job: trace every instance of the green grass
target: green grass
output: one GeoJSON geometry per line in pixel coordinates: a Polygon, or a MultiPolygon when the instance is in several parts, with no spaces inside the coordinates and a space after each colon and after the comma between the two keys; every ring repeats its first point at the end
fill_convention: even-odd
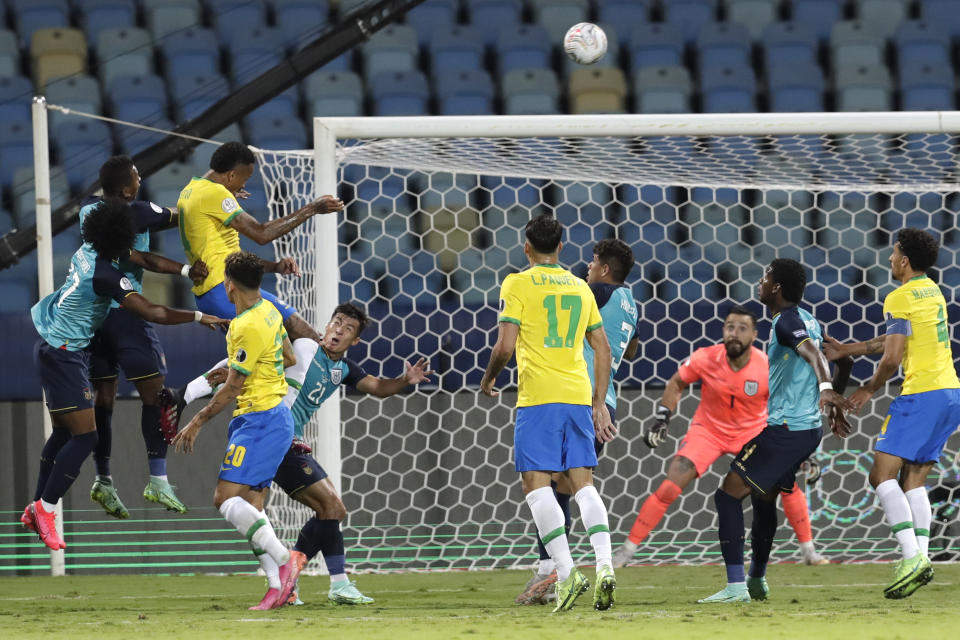
{"type": "Polygon", "coordinates": [[[723,586],[723,567],[634,567],[618,571],[617,606],[606,613],[592,611],[589,591],[572,612],[554,616],[546,606],[518,607],[512,601],[530,573],[504,570],[464,572],[357,575],[358,586],[378,602],[361,608],[326,604],[327,577],[303,577],[300,584],[305,606],[266,612],[247,611],[263,595],[263,579],[249,576],[146,576],[0,577],[0,629],[6,638],[160,638],[219,639],[307,637],[406,640],[497,638],[538,638],[573,633],[582,638],[706,639],[723,638],[787,639],[934,638],[957,637],[960,620],[956,597],[960,583],[960,565],[936,565],[936,580],[905,601],[884,600],[880,592],[892,576],[891,565],[839,565],[812,567],[784,564],[770,568],[771,599],[742,605],[697,605],[696,599],[711,594],[723,586]]]}

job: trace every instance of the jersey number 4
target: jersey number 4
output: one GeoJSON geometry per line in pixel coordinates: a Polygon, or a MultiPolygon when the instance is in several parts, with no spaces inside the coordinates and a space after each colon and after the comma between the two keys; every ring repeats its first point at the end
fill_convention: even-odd
{"type": "Polygon", "coordinates": [[[544,348],[575,347],[577,328],[579,324],[582,308],[582,298],[577,295],[547,295],[542,302],[547,311],[548,332],[544,340],[544,348]],[[558,308],[557,299],[558,297],[560,310],[569,311],[569,319],[565,337],[560,336],[558,330],[558,308]]]}

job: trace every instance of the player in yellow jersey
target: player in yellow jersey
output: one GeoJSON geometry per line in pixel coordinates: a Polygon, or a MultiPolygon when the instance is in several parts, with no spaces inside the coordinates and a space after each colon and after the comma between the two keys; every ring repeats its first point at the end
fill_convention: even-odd
{"type": "Polygon", "coordinates": [[[594,605],[600,611],[613,605],[616,582],[611,563],[611,549],[607,510],[592,481],[592,469],[598,463],[593,439],[608,443],[615,433],[605,401],[611,367],[611,351],[593,293],[587,284],[557,264],[563,228],[553,216],[541,215],[526,224],[524,250],[531,268],[507,276],[501,286],[499,335],[481,384],[482,393],[496,398],[495,379],[516,351],[518,374],[518,393],[515,432],[515,465],[521,474],[523,490],[545,548],[557,565],[556,612],[573,608],[576,599],[590,587],[586,578],[574,566],[564,528],[564,516],[551,487],[551,473],[564,472],[573,490],[598,563],[594,605]],[[584,337],[595,353],[595,383],[592,388],[583,351],[584,337]]]}
{"type": "Polygon", "coordinates": [[[940,245],[934,237],[920,229],[904,228],[897,233],[890,260],[892,276],[903,284],[886,297],[883,308],[886,326],[886,334],[870,341],[842,345],[832,340],[824,347],[829,358],[882,352],[882,357],[872,378],[848,398],[850,408],[858,412],[903,364],[904,380],[900,395],[891,403],[876,442],[874,463],[869,477],[901,549],[902,559],[896,566],[894,581],[883,591],[886,598],[905,598],[933,579],[933,569],[927,556],[932,513],[925,482],[928,473],[939,459],[946,441],[960,423],[960,386],[953,361],[945,300],[939,287],[924,274],[936,261],[940,245]]]}
{"type": "Polygon", "coordinates": [[[295,433],[291,410],[282,402],[288,390],[283,367],[295,365],[295,357],[278,309],[270,302],[262,298],[259,289],[264,271],[260,258],[250,252],[236,252],[226,257],[224,270],[226,295],[235,306],[236,317],[231,323],[227,338],[229,372],[226,381],[209,402],[173,440],[176,450],[190,452],[203,424],[236,399],[236,407],[228,431],[229,443],[222,463],[213,502],[225,518],[247,538],[258,556],[271,584],[266,596],[256,609],[268,609],[284,605],[306,560],[303,553],[289,551],[277,537],[263,509],[267,491],[295,433]]]}

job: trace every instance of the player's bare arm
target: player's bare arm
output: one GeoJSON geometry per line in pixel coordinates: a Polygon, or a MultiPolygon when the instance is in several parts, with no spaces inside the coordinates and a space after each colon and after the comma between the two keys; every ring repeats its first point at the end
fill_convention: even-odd
{"type": "Polygon", "coordinates": [[[829,361],[835,361],[845,357],[868,355],[883,353],[886,337],[885,333],[872,339],[862,342],[846,343],[842,343],[831,337],[825,335],[822,347],[825,355],[829,361]]]}
{"type": "Polygon", "coordinates": [[[344,207],[343,203],[339,198],[329,195],[325,195],[293,213],[277,219],[262,223],[246,212],[240,214],[229,223],[231,227],[246,237],[261,245],[265,245],[280,237],[285,235],[308,220],[311,216],[341,211],[344,207]]]}
{"type": "Polygon", "coordinates": [[[177,452],[192,453],[195,441],[203,425],[218,414],[227,406],[234,402],[241,393],[247,376],[231,367],[224,384],[217,391],[205,407],[194,416],[186,427],[178,432],[172,442],[177,452]]]}
{"type": "Polygon", "coordinates": [[[294,366],[297,362],[293,346],[289,338],[285,337],[283,341],[282,347],[283,367],[286,368],[294,366]]]}
{"type": "Polygon", "coordinates": [[[230,320],[197,312],[170,308],[163,305],[154,304],[140,294],[134,292],[126,296],[122,304],[123,308],[133,312],[150,322],[157,324],[183,324],[196,321],[212,329],[220,328],[226,330],[229,326],[230,320]]]}
{"type": "Polygon", "coordinates": [[[593,398],[593,420],[597,439],[602,442],[610,442],[616,434],[616,429],[611,420],[605,399],[611,368],[611,352],[606,333],[601,326],[587,332],[585,337],[589,345],[594,351],[595,356],[593,398]]]}
{"type": "MultiPolygon", "coordinates": [[[[130,255],[130,261],[151,272],[176,275],[181,273],[186,265],[157,254],[150,252],[141,252],[133,250],[130,255]]],[[[198,259],[189,268],[187,275],[195,284],[200,284],[206,279],[208,272],[207,266],[203,261],[198,259]]]]}
{"type": "Polygon", "coordinates": [[[382,398],[394,395],[402,391],[408,386],[428,381],[430,376],[435,374],[435,371],[428,369],[429,363],[426,358],[419,358],[413,365],[405,362],[405,371],[402,376],[395,378],[381,378],[367,375],[356,384],[356,390],[382,398]]]}
{"type": "Polygon", "coordinates": [[[628,344],[623,354],[623,358],[627,360],[633,360],[638,352],[639,344],[639,338],[635,335],[628,344]]]}
{"type": "Polygon", "coordinates": [[[293,275],[299,277],[301,274],[299,267],[294,258],[286,257],[276,261],[262,260],[265,272],[270,273],[274,273],[280,275],[293,275]]]}
{"type": "Polygon", "coordinates": [[[507,364],[514,353],[520,327],[512,322],[500,322],[498,328],[498,338],[491,354],[489,362],[480,386],[481,392],[490,397],[497,397],[500,393],[494,390],[495,379],[507,364]]]}
{"type": "Polygon", "coordinates": [[[859,413],[861,409],[870,399],[874,393],[882,387],[887,381],[900,367],[905,350],[906,336],[902,334],[890,334],[885,337],[883,354],[874,374],[869,381],[854,392],[847,400],[851,410],[859,413]]]}
{"type": "Polygon", "coordinates": [[[816,346],[812,340],[806,340],[795,347],[797,352],[812,368],[819,384],[821,385],[819,405],[820,410],[824,411],[828,405],[842,409],[846,407],[846,402],[842,395],[836,392],[833,388],[829,372],[829,363],[826,357],[816,346]],[[832,385],[828,388],[824,387],[826,384],[832,385]]]}
{"type": "MultiPolygon", "coordinates": [[[[853,363],[853,359],[849,357],[843,357],[836,361],[836,366],[832,382],[834,391],[842,396],[848,385],[853,363]]],[[[844,410],[834,407],[829,407],[827,414],[831,429],[834,434],[841,439],[846,437],[853,431],[846,418],[844,410]]]]}

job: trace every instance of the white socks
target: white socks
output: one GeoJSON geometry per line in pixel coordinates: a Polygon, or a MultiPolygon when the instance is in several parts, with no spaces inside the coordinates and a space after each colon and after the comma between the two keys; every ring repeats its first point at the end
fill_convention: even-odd
{"type": "Polygon", "coordinates": [[[918,487],[904,493],[909,504],[914,526],[914,530],[920,551],[926,556],[928,556],[929,541],[930,535],[930,528],[932,520],[932,511],[927,491],[925,487],[918,487]]]}
{"type": "Polygon", "coordinates": [[[913,557],[920,551],[917,536],[914,530],[914,523],[910,505],[904,493],[895,479],[890,479],[879,484],[876,488],[876,492],[889,524],[901,548],[902,558],[907,559],[913,557]]]}
{"type": "Polygon", "coordinates": [[[548,486],[537,489],[527,494],[525,499],[530,508],[535,523],[542,541],[549,554],[556,564],[558,580],[562,581],[568,578],[573,568],[573,562],[564,528],[564,515],[557,501],[552,489],[548,486]]]}
{"type": "Polygon", "coordinates": [[[235,526],[240,533],[245,536],[254,548],[264,550],[274,561],[278,566],[288,563],[290,553],[277,537],[264,512],[258,510],[248,502],[239,496],[235,496],[221,503],[220,511],[226,520],[235,526]]]}
{"type": "Polygon", "coordinates": [[[556,564],[553,559],[550,558],[546,559],[541,559],[539,562],[537,573],[540,576],[548,576],[553,573],[556,569],[556,564]]]}
{"type": "Polygon", "coordinates": [[[575,499],[579,507],[582,521],[588,532],[591,544],[594,550],[598,569],[603,566],[611,567],[612,561],[611,542],[607,510],[598,492],[594,486],[588,485],[579,490],[575,495],[575,499]]]}
{"type": "Polygon", "coordinates": [[[254,553],[258,560],[262,569],[267,577],[269,589],[280,589],[282,585],[279,576],[279,566],[268,553],[254,545],[251,545],[254,553]]]}
{"type": "MultiPolygon", "coordinates": [[[[189,382],[184,393],[184,401],[188,404],[199,398],[207,396],[213,392],[213,387],[207,382],[206,373],[189,382]]],[[[211,368],[211,371],[220,368],[225,368],[228,364],[228,359],[223,359],[211,368]]]]}

